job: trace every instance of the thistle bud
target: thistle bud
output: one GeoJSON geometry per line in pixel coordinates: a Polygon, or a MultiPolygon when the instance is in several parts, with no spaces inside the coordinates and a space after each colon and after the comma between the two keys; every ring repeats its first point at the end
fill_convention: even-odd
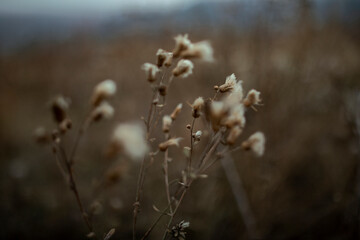
{"type": "Polygon", "coordinates": [[[147,80],[151,83],[155,81],[156,81],[156,76],[159,71],[160,71],[159,68],[155,65],[150,63],[146,63],[142,65],[142,70],[144,70],[147,76],[147,80]]]}
{"type": "Polygon", "coordinates": [[[173,111],[170,116],[173,121],[177,118],[178,115],[181,111],[182,107],[182,103],[179,103],[173,111]]]}
{"type": "Polygon", "coordinates": [[[204,105],[204,101],[202,97],[198,97],[194,102],[192,105],[192,115],[195,119],[196,118],[200,117],[200,111],[201,109],[204,105]]]}
{"type": "Polygon", "coordinates": [[[178,148],[180,141],[183,139],[181,138],[172,138],[168,140],[159,144],[159,150],[161,151],[165,151],[169,148],[167,147],[173,146],[177,146],[178,148]]]}
{"type": "Polygon", "coordinates": [[[258,105],[261,101],[260,96],[260,92],[256,90],[253,89],[249,91],[246,97],[243,102],[246,107],[249,107],[254,105],[258,105]]]}
{"type": "Polygon", "coordinates": [[[91,115],[92,121],[98,121],[102,119],[109,119],[113,117],[114,113],[114,109],[108,102],[104,101],[92,111],[91,115]]]}
{"type": "Polygon", "coordinates": [[[101,82],[95,87],[92,98],[92,105],[95,107],[99,105],[102,101],[112,96],[116,93],[117,88],[115,82],[112,80],[108,79],[101,82]]]}
{"type": "Polygon", "coordinates": [[[237,82],[236,78],[234,74],[230,74],[232,75],[226,77],[226,79],[225,83],[221,85],[218,87],[219,91],[223,93],[229,91],[233,89],[237,82]]]}
{"type": "Polygon", "coordinates": [[[180,77],[185,78],[187,77],[191,74],[194,67],[193,63],[189,60],[185,60],[183,59],[179,61],[176,67],[177,68],[174,68],[172,72],[175,77],[182,76],[180,77]]]}
{"type": "Polygon", "coordinates": [[[167,88],[166,85],[161,84],[158,88],[158,91],[161,96],[166,96],[167,92],[167,88]]]}
{"type": "Polygon", "coordinates": [[[263,133],[261,132],[257,132],[253,134],[248,138],[249,139],[242,143],[242,148],[245,150],[252,150],[257,156],[261,156],[264,154],[265,146],[265,137],[263,133]]]}
{"type": "Polygon", "coordinates": [[[213,49],[208,41],[203,41],[196,43],[192,44],[185,50],[181,52],[180,56],[187,59],[194,58],[196,58],[204,61],[211,62],[214,60],[213,55],[213,49]]]}
{"type": "Polygon", "coordinates": [[[159,49],[157,52],[156,57],[157,55],[157,65],[158,67],[162,67],[164,65],[166,67],[170,67],[172,63],[173,54],[162,49],[159,49]]]}
{"type": "Polygon", "coordinates": [[[163,124],[162,129],[164,133],[168,133],[170,130],[170,129],[172,122],[172,118],[170,116],[166,115],[163,118],[163,124]]]}
{"type": "Polygon", "coordinates": [[[51,107],[55,121],[60,124],[67,116],[67,112],[69,107],[70,101],[66,99],[62,96],[57,96],[53,101],[51,107]]]}
{"type": "Polygon", "coordinates": [[[175,47],[173,51],[173,57],[175,58],[180,56],[182,52],[186,50],[191,46],[191,42],[188,38],[188,34],[184,34],[186,35],[179,35],[174,38],[175,40],[175,47]]]}

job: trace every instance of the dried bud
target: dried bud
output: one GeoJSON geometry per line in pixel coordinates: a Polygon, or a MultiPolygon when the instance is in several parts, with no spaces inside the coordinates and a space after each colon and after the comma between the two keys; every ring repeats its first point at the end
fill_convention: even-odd
{"type": "Polygon", "coordinates": [[[158,88],[159,94],[162,96],[166,96],[167,92],[167,88],[166,85],[161,84],[158,88]]]}
{"type": "Polygon", "coordinates": [[[46,143],[50,141],[50,135],[44,127],[37,127],[34,132],[34,137],[37,143],[46,143]]]}
{"type": "Polygon", "coordinates": [[[232,128],[231,129],[227,138],[227,142],[229,145],[233,145],[242,132],[242,130],[239,126],[235,126],[232,128]]]}
{"type": "Polygon", "coordinates": [[[172,122],[172,118],[170,116],[166,115],[163,118],[163,124],[162,129],[164,133],[168,133],[170,130],[170,129],[172,122]]]}
{"type": "Polygon", "coordinates": [[[67,118],[65,119],[59,124],[59,128],[60,132],[64,134],[65,132],[66,134],[67,130],[70,130],[72,126],[72,123],[70,119],[67,118]]]}
{"type": "Polygon", "coordinates": [[[249,107],[254,105],[258,105],[261,101],[260,96],[260,92],[256,90],[253,89],[249,91],[246,97],[243,102],[246,107],[249,107]]]}
{"type": "Polygon", "coordinates": [[[195,119],[196,118],[200,117],[200,111],[201,109],[204,105],[204,101],[202,97],[198,97],[194,102],[192,105],[192,115],[195,119]]]}
{"type": "Polygon", "coordinates": [[[188,125],[187,123],[186,128],[190,130],[191,129],[191,125],[189,123],[188,125]]]}
{"type": "Polygon", "coordinates": [[[112,143],[116,145],[118,149],[122,149],[128,156],[135,160],[139,160],[143,158],[148,151],[149,148],[145,139],[145,132],[142,126],[142,124],[138,123],[124,123],[118,125],[114,132],[113,136],[112,143]]]}
{"type": "Polygon", "coordinates": [[[208,41],[203,41],[196,43],[192,44],[185,50],[181,52],[180,56],[187,59],[193,58],[197,58],[202,60],[205,61],[211,62],[214,60],[213,55],[213,49],[208,41]]]}
{"type": "Polygon", "coordinates": [[[225,83],[220,86],[219,87],[219,91],[223,93],[229,91],[233,89],[237,82],[235,75],[236,74],[232,74],[229,76],[227,76],[225,83]]]}
{"type": "Polygon", "coordinates": [[[162,49],[159,49],[157,52],[156,57],[157,55],[157,65],[158,67],[162,67],[164,65],[166,67],[170,67],[172,63],[173,54],[162,49]]]}
{"type": "Polygon", "coordinates": [[[257,132],[253,134],[248,138],[249,139],[242,143],[242,148],[245,150],[252,150],[257,156],[261,156],[264,154],[265,146],[265,137],[263,133],[261,132],[257,132]]]}
{"type": "Polygon", "coordinates": [[[102,119],[109,119],[113,117],[114,113],[114,109],[108,102],[104,101],[92,111],[91,115],[92,121],[98,121],[102,119]]]}
{"type": "Polygon", "coordinates": [[[179,35],[174,38],[176,43],[175,42],[175,47],[173,51],[173,57],[176,58],[180,56],[182,52],[186,50],[191,46],[191,42],[188,38],[188,34],[184,34],[186,35],[179,35]]]}
{"type": "Polygon", "coordinates": [[[109,185],[111,185],[119,181],[124,175],[127,170],[127,166],[122,164],[115,167],[109,168],[105,175],[106,177],[106,183],[109,185]]]}
{"type": "Polygon", "coordinates": [[[187,146],[183,148],[183,152],[186,157],[189,158],[191,154],[191,148],[187,146]]]}
{"type": "Polygon", "coordinates": [[[60,124],[67,116],[67,112],[69,107],[70,101],[62,96],[57,96],[53,101],[51,106],[54,118],[56,122],[60,124]]]}
{"type": "Polygon", "coordinates": [[[99,105],[102,101],[114,95],[115,94],[117,89],[116,84],[113,80],[108,79],[101,82],[95,87],[92,98],[92,105],[95,107],[99,105]]]}
{"type": "Polygon", "coordinates": [[[190,223],[188,222],[182,221],[174,226],[173,226],[170,232],[171,235],[173,239],[185,240],[186,238],[186,233],[185,229],[189,227],[190,225],[190,223]]]}
{"type": "Polygon", "coordinates": [[[182,107],[182,103],[179,103],[173,111],[170,116],[172,120],[175,120],[180,112],[181,112],[182,107]]]}
{"type": "Polygon", "coordinates": [[[175,77],[182,76],[180,77],[185,78],[189,76],[192,72],[194,66],[192,62],[189,60],[185,60],[183,59],[179,61],[176,67],[177,68],[174,68],[172,72],[175,77]]]}
{"type": "Polygon", "coordinates": [[[177,146],[178,148],[180,141],[183,139],[181,138],[172,138],[168,140],[159,144],[159,150],[161,151],[165,151],[169,148],[167,147],[173,146],[177,146]]]}
{"type": "Polygon", "coordinates": [[[155,65],[150,63],[146,63],[142,65],[142,70],[144,70],[145,71],[147,76],[147,80],[152,83],[152,82],[156,81],[156,74],[160,71],[158,67],[155,65]]]}

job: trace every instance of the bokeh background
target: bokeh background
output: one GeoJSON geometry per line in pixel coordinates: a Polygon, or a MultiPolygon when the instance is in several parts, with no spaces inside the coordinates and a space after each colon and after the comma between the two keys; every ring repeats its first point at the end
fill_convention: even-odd
{"type": "MultiPolygon", "coordinates": [[[[59,93],[72,99],[70,114],[76,131],[88,108],[93,86],[105,79],[114,79],[120,89],[112,102],[116,110],[115,118],[92,126],[79,148],[75,172],[81,196],[88,209],[95,201],[102,205],[94,219],[95,227],[100,234],[116,227],[115,239],[131,239],[132,205],[135,199],[136,183],[139,165],[122,156],[110,160],[104,156],[114,127],[120,122],[138,120],[147,114],[151,91],[140,66],[145,62],[155,62],[155,54],[158,48],[172,50],[174,43],[173,37],[180,33],[188,33],[192,41],[210,40],[214,48],[216,61],[212,63],[195,62],[194,74],[190,78],[174,80],[165,112],[170,112],[178,102],[183,102],[185,106],[175,130],[177,137],[186,135],[185,125],[191,120],[191,109],[185,105],[199,96],[210,97],[214,94],[213,86],[223,83],[226,77],[232,73],[244,81],[245,89],[254,88],[261,91],[264,104],[257,112],[249,111],[247,115],[247,127],[237,145],[255,130],[262,130],[267,137],[266,154],[261,159],[240,151],[232,154],[256,218],[261,239],[359,239],[360,153],[360,2],[356,0],[318,0],[168,1],[163,0],[147,1],[83,1],[1,0],[0,7],[0,204],[1,239],[85,239],[86,229],[74,199],[57,168],[49,146],[36,145],[32,131],[39,126],[54,129],[48,102],[59,93]],[[111,183],[106,179],[114,168],[120,177],[111,183]]],[[[220,165],[215,165],[209,172],[209,177],[195,183],[185,198],[175,222],[183,220],[189,221],[188,239],[250,239],[228,182],[220,165]]],[[[152,207],[154,203],[160,210],[166,205],[161,168],[161,156],[157,156],[149,169],[145,184],[142,210],[139,216],[138,234],[144,233],[157,216],[152,207]]],[[[180,148],[169,152],[173,157],[170,172],[171,179],[177,178],[185,165],[180,148]]],[[[165,220],[154,231],[149,239],[159,239],[163,232],[165,220]]],[[[74,134],[69,134],[65,140],[66,147],[72,146],[74,134]]],[[[155,133],[155,137],[162,138],[161,133],[155,133]]]]}

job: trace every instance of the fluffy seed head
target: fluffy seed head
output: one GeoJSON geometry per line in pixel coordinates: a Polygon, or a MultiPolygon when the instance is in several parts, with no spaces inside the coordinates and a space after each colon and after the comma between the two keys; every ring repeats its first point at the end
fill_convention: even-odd
{"type": "Polygon", "coordinates": [[[226,110],[224,102],[220,101],[212,101],[210,105],[209,110],[208,119],[211,121],[212,127],[214,131],[218,131],[221,125],[222,119],[226,117],[226,114],[227,110],[226,110]]]}
{"type": "Polygon", "coordinates": [[[249,91],[246,97],[243,102],[246,107],[249,107],[253,105],[258,105],[261,101],[260,96],[260,92],[254,89],[253,89],[249,91]]]}
{"type": "Polygon", "coordinates": [[[34,134],[33,134],[36,141],[36,142],[41,143],[46,143],[50,141],[50,134],[44,127],[40,126],[41,127],[38,127],[34,130],[34,134]]]}
{"type": "Polygon", "coordinates": [[[236,74],[231,74],[231,75],[226,77],[226,79],[225,83],[218,87],[219,91],[223,93],[231,90],[234,88],[237,82],[235,75],[236,74]]]}
{"type": "Polygon", "coordinates": [[[189,60],[183,59],[179,61],[176,67],[177,68],[174,68],[172,72],[175,77],[182,76],[180,77],[185,78],[187,77],[191,74],[194,67],[193,63],[189,60]]]}
{"type": "Polygon", "coordinates": [[[156,81],[156,74],[160,71],[159,69],[156,65],[149,63],[144,63],[141,68],[143,70],[144,70],[147,76],[147,80],[150,82],[152,82],[156,81]]]}
{"type": "Polygon", "coordinates": [[[187,59],[194,58],[200,59],[204,61],[211,62],[214,60],[213,55],[213,49],[211,45],[208,41],[200,41],[202,42],[195,43],[190,45],[187,50],[182,51],[180,56],[187,59]]]}
{"type": "Polygon", "coordinates": [[[156,57],[157,55],[157,65],[158,67],[162,67],[164,65],[166,67],[170,67],[172,63],[173,54],[162,49],[159,49],[157,52],[156,57]]]}
{"type": "Polygon", "coordinates": [[[105,99],[110,97],[114,95],[115,94],[117,89],[116,84],[113,80],[108,79],[101,82],[95,86],[92,98],[92,105],[96,107],[97,106],[105,99]]]}
{"type": "Polygon", "coordinates": [[[163,124],[162,129],[164,133],[168,133],[170,130],[170,128],[172,123],[172,119],[169,115],[165,115],[163,118],[163,124]]]}
{"type": "Polygon", "coordinates": [[[242,143],[242,148],[245,150],[252,150],[257,156],[261,156],[264,154],[265,148],[265,137],[263,133],[261,132],[257,132],[253,134],[248,138],[249,139],[242,143]]]}
{"type": "Polygon", "coordinates": [[[57,96],[52,102],[51,107],[55,121],[60,124],[67,116],[67,112],[69,108],[70,101],[62,96],[57,96]]]}
{"type": "Polygon", "coordinates": [[[183,138],[172,138],[168,140],[159,144],[159,150],[161,151],[165,151],[171,146],[175,146],[179,147],[179,144],[182,139],[183,138]]]}
{"type": "Polygon", "coordinates": [[[202,131],[200,130],[199,130],[194,134],[194,138],[196,141],[200,141],[200,139],[202,135],[202,131]]]}
{"type": "Polygon", "coordinates": [[[181,112],[182,106],[183,106],[182,103],[179,103],[173,111],[170,116],[172,120],[175,120],[180,112],[181,112]]]}
{"type": "Polygon", "coordinates": [[[108,102],[104,101],[92,111],[91,117],[93,121],[98,121],[102,119],[110,119],[113,117],[114,113],[114,109],[108,102]]]}
{"type": "Polygon", "coordinates": [[[179,35],[174,38],[175,40],[175,47],[173,51],[173,57],[175,58],[180,56],[182,52],[186,50],[191,46],[191,42],[188,38],[188,34],[184,34],[186,35],[179,35]]]}
{"type": "Polygon", "coordinates": [[[142,126],[142,124],[138,123],[122,123],[124,124],[119,124],[116,128],[114,132],[112,141],[118,148],[122,150],[130,157],[134,160],[141,160],[145,155],[148,151],[149,148],[145,139],[145,132],[142,126]]]}
{"type": "Polygon", "coordinates": [[[196,118],[200,117],[200,111],[201,109],[204,105],[204,101],[202,97],[198,97],[194,102],[192,105],[192,115],[195,119],[196,118]]]}
{"type": "Polygon", "coordinates": [[[225,125],[230,129],[237,125],[241,126],[239,127],[244,127],[246,121],[244,113],[245,113],[243,104],[236,104],[230,108],[229,114],[225,122],[225,125]]]}

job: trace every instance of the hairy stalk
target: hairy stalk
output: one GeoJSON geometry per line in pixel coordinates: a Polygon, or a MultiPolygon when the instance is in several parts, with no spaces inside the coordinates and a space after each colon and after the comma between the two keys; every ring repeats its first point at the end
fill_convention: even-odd
{"type": "Polygon", "coordinates": [[[90,124],[91,120],[90,114],[88,114],[88,115],[77,133],[73,147],[71,153],[70,152],[69,162],[71,166],[74,164],[76,152],[78,148],[80,142],[87,128],[90,124]]]}
{"type": "Polygon", "coordinates": [[[188,175],[190,175],[191,168],[192,164],[192,156],[194,144],[193,131],[196,119],[197,118],[193,118],[191,125],[190,132],[190,154],[188,162],[187,171],[188,175]]]}
{"type": "MultiPolygon", "coordinates": [[[[171,201],[170,190],[169,184],[168,171],[168,149],[167,149],[164,154],[164,175],[165,187],[167,199],[168,203],[170,207],[170,213],[172,213],[171,201]]],[[[168,137],[167,139],[169,139],[168,137]]]]}

